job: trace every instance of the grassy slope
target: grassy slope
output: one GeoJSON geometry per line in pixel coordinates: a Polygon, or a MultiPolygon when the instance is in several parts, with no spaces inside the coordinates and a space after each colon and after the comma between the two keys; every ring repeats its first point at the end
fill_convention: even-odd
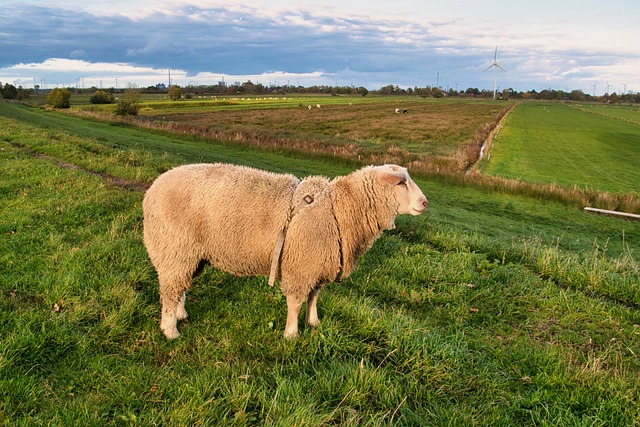
{"type": "Polygon", "coordinates": [[[613,119],[579,110],[566,105],[554,103],[522,103],[510,113],[505,127],[500,133],[491,152],[491,157],[483,172],[488,174],[546,183],[555,182],[564,186],[578,186],[612,192],[638,192],[640,180],[640,128],[638,124],[613,119]]]}
{"type": "MultiPolygon", "coordinates": [[[[345,173],[347,167],[164,137],[55,115],[0,107],[2,114],[22,117],[35,125],[0,118],[0,243],[0,420],[10,424],[155,425],[257,424],[278,425],[364,424],[437,425],[631,425],[640,422],[637,376],[640,372],[638,265],[629,257],[610,259],[589,249],[594,239],[610,235],[618,242],[624,232],[628,249],[638,257],[640,234],[638,224],[590,216],[563,207],[418,181],[431,200],[430,213],[417,218],[400,218],[398,228],[378,241],[344,285],[330,285],[320,297],[321,326],[316,330],[303,329],[301,339],[287,343],[281,338],[285,312],[284,299],[260,278],[236,278],[210,270],[198,278],[189,300],[191,320],[181,326],[183,338],[168,343],[159,332],[156,280],[141,242],[140,193],[107,187],[101,178],[28,155],[17,143],[93,168],[106,162],[109,173],[145,179],[172,164],[188,161],[198,151],[203,160],[241,159],[248,164],[307,173],[345,173]],[[137,164],[114,152],[130,153],[128,143],[136,149],[137,164]],[[555,249],[556,238],[566,250],[555,249]]],[[[619,241],[611,256],[625,252],[619,241]]]]}

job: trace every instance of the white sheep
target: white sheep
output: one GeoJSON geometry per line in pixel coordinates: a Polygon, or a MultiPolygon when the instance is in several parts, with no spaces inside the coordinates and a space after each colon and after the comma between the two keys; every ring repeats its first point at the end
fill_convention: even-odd
{"type": "Polygon", "coordinates": [[[358,257],[368,249],[384,230],[391,229],[398,214],[420,215],[429,202],[404,168],[396,165],[370,166],[332,180],[316,176],[300,180],[291,174],[277,174],[247,167],[227,164],[196,164],[178,167],[159,176],[146,193],[143,201],[144,241],[150,258],[158,273],[162,311],[161,328],[168,339],[178,338],[177,321],[188,317],[185,307],[185,292],[189,289],[202,261],[207,261],[215,267],[236,275],[271,275],[270,282],[279,277],[282,291],[286,297],[288,312],[284,336],[293,339],[298,333],[298,313],[306,300],[306,322],[314,327],[319,324],[316,305],[319,292],[325,283],[338,282],[350,275],[358,257]]]}

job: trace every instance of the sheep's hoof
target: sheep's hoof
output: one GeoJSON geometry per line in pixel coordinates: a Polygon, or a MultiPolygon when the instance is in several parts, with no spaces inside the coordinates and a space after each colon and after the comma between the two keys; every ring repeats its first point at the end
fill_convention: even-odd
{"type": "Polygon", "coordinates": [[[176,327],[171,329],[163,329],[163,332],[167,339],[177,339],[180,335],[176,327]]]}
{"type": "Polygon", "coordinates": [[[318,319],[312,319],[307,321],[308,324],[313,327],[316,327],[320,325],[320,320],[318,319]]]}
{"type": "Polygon", "coordinates": [[[179,322],[188,318],[188,313],[184,310],[182,310],[178,309],[176,313],[176,318],[179,322]]]}
{"type": "Polygon", "coordinates": [[[297,338],[298,336],[298,335],[297,331],[293,332],[284,331],[284,338],[288,340],[292,340],[297,338]]]}

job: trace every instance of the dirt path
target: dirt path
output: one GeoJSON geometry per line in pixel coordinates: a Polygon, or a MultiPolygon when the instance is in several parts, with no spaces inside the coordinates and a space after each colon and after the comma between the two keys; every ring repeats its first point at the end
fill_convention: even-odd
{"type": "Polygon", "coordinates": [[[28,154],[33,157],[49,161],[62,168],[67,169],[80,171],[100,178],[105,181],[109,185],[131,191],[139,191],[144,192],[149,188],[149,184],[137,181],[129,180],[122,178],[113,176],[103,173],[96,172],[68,162],[56,158],[52,156],[34,151],[19,142],[11,141],[10,144],[14,147],[28,154]]]}

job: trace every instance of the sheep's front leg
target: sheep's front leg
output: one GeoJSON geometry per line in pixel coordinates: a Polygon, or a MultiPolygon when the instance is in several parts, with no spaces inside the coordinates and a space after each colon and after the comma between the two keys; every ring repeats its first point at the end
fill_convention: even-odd
{"type": "Polygon", "coordinates": [[[314,326],[318,326],[320,322],[317,313],[317,302],[320,291],[320,289],[316,289],[311,291],[307,298],[306,315],[306,321],[309,325],[314,326]]]}
{"type": "Polygon", "coordinates": [[[162,309],[161,322],[160,327],[163,332],[168,339],[174,339],[179,337],[180,335],[177,329],[177,318],[176,314],[177,302],[175,299],[165,298],[161,297],[162,309]]]}
{"type": "Polygon", "coordinates": [[[298,317],[303,301],[304,300],[292,295],[286,297],[288,310],[287,319],[284,335],[285,339],[292,339],[297,337],[298,333],[298,317]]]}
{"type": "Polygon", "coordinates": [[[186,318],[187,314],[184,307],[185,301],[185,289],[189,289],[190,281],[183,278],[178,278],[159,273],[160,295],[160,299],[162,308],[161,325],[161,329],[168,339],[174,339],[180,336],[177,327],[177,321],[186,318]]]}

